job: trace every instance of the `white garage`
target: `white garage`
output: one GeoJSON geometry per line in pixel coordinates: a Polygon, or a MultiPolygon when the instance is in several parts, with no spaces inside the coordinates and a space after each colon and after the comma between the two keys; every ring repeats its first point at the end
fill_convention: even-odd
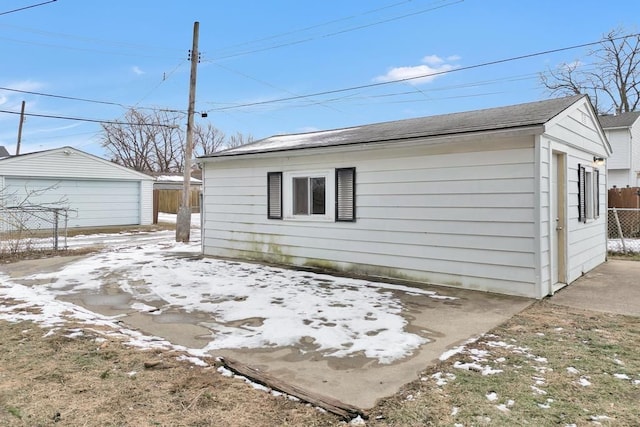
{"type": "Polygon", "coordinates": [[[7,207],[14,205],[41,206],[69,209],[68,220],[68,227],[85,227],[143,225],[152,223],[153,178],[149,176],[70,147],[64,147],[56,149],[0,158],[0,188],[3,205],[7,207]]]}

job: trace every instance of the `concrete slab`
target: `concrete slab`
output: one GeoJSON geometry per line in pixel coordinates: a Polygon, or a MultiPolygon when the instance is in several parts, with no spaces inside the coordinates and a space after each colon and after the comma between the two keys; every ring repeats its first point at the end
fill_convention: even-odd
{"type": "Polygon", "coordinates": [[[640,316],[640,262],[616,259],[611,259],[580,278],[558,292],[549,299],[550,303],[581,309],[598,311],[631,316],[640,316]]]}
{"type": "MultiPolygon", "coordinates": [[[[499,325],[534,302],[530,299],[449,288],[422,286],[426,290],[431,290],[456,299],[435,299],[423,294],[392,290],[403,306],[402,316],[407,320],[406,330],[430,340],[410,356],[390,364],[380,364],[378,360],[359,355],[341,358],[329,357],[315,349],[312,341],[303,340],[295,346],[274,348],[217,350],[213,356],[226,356],[266,372],[290,384],[337,399],[345,403],[364,409],[372,408],[380,398],[392,395],[403,385],[416,379],[419,373],[433,363],[446,351],[499,325]]],[[[98,293],[85,291],[60,298],[104,315],[119,315],[123,323],[144,333],[161,337],[175,344],[193,348],[203,348],[215,332],[216,320],[211,313],[186,311],[174,306],[167,310],[166,301],[144,301],[147,306],[164,308],[156,312],[140,312],[131,308],[135,298],[121,289],[111,274],[98,293]]],[[[43,271],[57,271],[69,262],[78,260],[61,257],[54,259],[16,263],[2,270],[16,278],[43,271]]],[[[116,274],[127,274],[120,271],[116,274]]],[[[40,283],[24,283],[35,285],[40,283]]]]}
{"type": "Polygon", "coordinates": [[[412,356],[391,364],[380,364],[364,357],[328,358],[313,352],[308,352],[302,358],[296,349],[288,348],[253,350],[219,350],[220,354],[257,368],[289,383],[339,400],[362,409],[368,409],[374,406],[377,400],[394,394],[405,384],[417,379],[419,373],[438,360],[444,352],[499,325],[532,304],[534,300],[463,290],[434,288],[442,293],[459,299],[451,301],[439,301],[418,295],[399,295],[406,309],[404,316],[409,322],[407,329],[412,332],[419,330],[427,331],[426,335],[431,341],[423,346],[412,356]]]}

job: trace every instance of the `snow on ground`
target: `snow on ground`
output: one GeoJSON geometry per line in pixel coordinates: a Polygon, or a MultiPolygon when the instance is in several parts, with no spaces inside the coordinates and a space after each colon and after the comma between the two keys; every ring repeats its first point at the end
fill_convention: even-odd
{"type": "MultiPolygon", "coordinates": [[[[203,313],[208,314],[208,320],[200,323],[212,330],[211,340],[203,349],[190,349],[194,356],[224,348],[265,348],[296,345],[302,342],[327,356],[346,357],[363,354],[382,363],[389,363],[410,355],[429,340],[421,336],[404,330],[407,322],[401,314],[403,306],[396,292],[407,292],[437,299],[450,298],[433,292],[397,285],[379,283],[265,266],[200,257],[199,230],[192,230],[193,242],[186,244],[176,243],[174,232],[147,233],[147,240],[133,234],[130,241],[121,241],[123,234],[102,236],[99,240],[111,242],[107,249],[67,265],[58,272],[35,274],[19,280],[36,280],[44,285],[28,286],[0,273],[0,298],[21,301],[18,305],[0,303],[0,317],[11,321],[32,320],[50,327],[59,327],[68,317],[90,324],[110,325],[122,330],[117,318],[108,318],[57,298],[61,296],[98,293],[106,277],[135,300],[129,309],[160,316],[166,310],[203,313]]],[[[136,345],[171,345],[161,339],[126,331],[136,345]]],[[[82,236],[70,239],[70,246],[83,240],[82,236]]]]}
{"type": "Polygon", "coordinates": [[[625,252],[636,253],[640,253],[640,239],[631,239],[625,238],[624,242],[620,239],[608,239],[607,243],[608,251],[615,253],[621,253],[625,252]]]}
{"type": "MultiPolygon", "coordinates": [[[[170,223],[175,224],[177,219],[175,214],[160,212],[158,214],[158,223],[170,223]]],[[[200,228],[201,221],[200,217],[200,213],[191,213],[191,228],[200,228]]]]}

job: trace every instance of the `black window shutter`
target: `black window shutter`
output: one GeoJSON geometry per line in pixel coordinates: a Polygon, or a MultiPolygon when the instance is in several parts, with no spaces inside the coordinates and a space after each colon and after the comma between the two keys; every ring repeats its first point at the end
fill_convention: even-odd
{"type": "Polygon", "coordinates": [[[599,218],[600,214],[600,202],[599,179],[599,170],[596,168],[593,169],[594,179],[594,195],[595,203],[594,216],[595,218],[599,218]]]}
{"type": "Polygon", "coordinates": [[[578,164],[578,201],[579,217],[579,221],[586,223],[586,194],[585,190],[586,186],[585,184],[586,176],[586,170],[584,166],[578,164]]]}
{"type": "Polygon", "coordinates": [[[268,219],[282,219],[283,216],[282,211],[282,172],[267,172],[268,190],[268,198],[267,202],[268,206],[268,219]]]}
{"type": "Polygon", "coordinates": [[[355,196],[356,182],[356,178],[355,167],[350,168],[336,168],[336,204],[335,221],[355,222],[356,218],[355,196]]]}

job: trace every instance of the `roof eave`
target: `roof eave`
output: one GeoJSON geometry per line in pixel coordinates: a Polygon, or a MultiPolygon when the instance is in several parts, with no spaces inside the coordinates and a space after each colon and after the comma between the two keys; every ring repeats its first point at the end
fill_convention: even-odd
{"type": "Polygon", "coordinates": [[[398,138],[369,141],[355,141],[350,143],[330,145],[320,145],[293,147],[278,149],[235,153],[203,156],[197,159],[199,164],[225,161],[235,159],[246,159],[257,158],[280,157],[284,155],[301,156],[320,151],[359,151],[366,147],[387,148],[397,147],[399,142],[404,147],[425,144],[425,139],[431,142],[427,145],[434,145],[446,143],[456,140],[462,140],[471,139],[493,135],[510,136],[535,135],[544,133],[544,124],[533,124],[522,126],[487,130],[428,135],[418,135],[405,138],[398,138]]]}

